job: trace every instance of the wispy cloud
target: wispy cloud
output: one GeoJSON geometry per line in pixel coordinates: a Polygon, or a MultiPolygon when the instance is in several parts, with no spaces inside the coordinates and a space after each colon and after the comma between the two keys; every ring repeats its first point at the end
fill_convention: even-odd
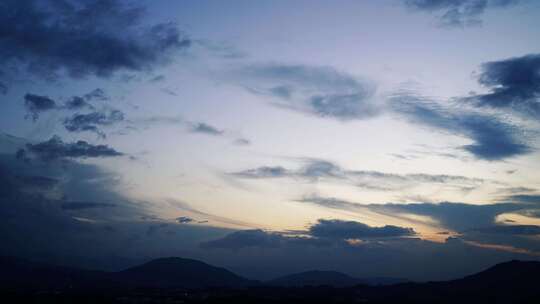
{"type": "Polygon", "coordinates": [[[359,79],[353,76],[330,67],[321,66],[275,64],[253,64],[234,70],[229,77],[233,78],[250,92],[255,94],[271,96],[276,100],[274,104],[283,108],[302,112],[321,117],[343,120],[363,119],[373,117],[379,113],[379,107],[371,100],[375,90],[374,85],[368,81],[359,79]]]}
{"type": "Polygon", "coordinates": [[[444,108],[428,99],[413,93],[407,92],[398,92],[390,98],[390,105],[395,113],[413,123],[429,127],[444,132],[460,135],[473,141],[473,143],[460,147],[478,158],[491,161],[495,161],[530,153],[533,149],[526,144],[520,128],[503,121],[494,116],[480,113],[467,109],[444,108]]]}
{"type": "Polygon", "coordinates": [[[196,133],[200,133],[215,136],[220,136],[224,134],[224,131],[206,123],[204,123],[198,122],[200,123],[196,123],[192,124],[192,126],[190,130],[190,132],[196,133]]]}
{"type": "Polygon", "coordinates": [[[96,111],[85,114],[75,114],[70,117],[64,119],[63,123],[66,130],[70,132],[78,132],[89,131],[95,133],[102,138],[106,138],[106,134],[99,127],[106,126],[110,126],[118,123],[124,121],[124,113],[119,110],[103,110],[101,111],[96,111]]]}
{"type": "Polygon", "coordinates": [[[486,10],[497,8],[503,8],[512,6],[517,4],[520,0],[404,0],[405,5],[410,9],[424,11],[436,14],[438,21],[438,25],[444,27],[461,27],[477,26],[482,24],[482,16],[486,10]]]}
{"type": "Polygon", "coordinates": [[[48,161],[65,158],[85,158],[108,157],[114,157],[123,156],[124,154],[106,145],[93,145],[85,141],[80,140],[76,142],[70,143],[63,142],[61,138],[57,136],[54,136],[50,139],[40,143],[26,145],[26,150],[31,154],[42,160],[48,161]]]}
{"type": "Polygon", "coordinates": [[[24,103],[25,107],[29,113],[28,116],[32,118],[33,121],[36,121],[39,117],[40,113],[44,112],[49,111],[56,108],[57,106],[56,102],[52,99],[47,96],[38,95],[34,94],[27,93],[24,97],[24,103]]]}
{"type": "Polygon", "coordinates": [[[424,184],[453,186],[459,188],[474,188],[489,182],[485,179],[455,175],[415,173],[407,174],[399,174],[368,170],[355,170],[342,168],[338,165],[328,161],[313,159],[307,159],[305,164],[298,168],[290,169],[280,166],[265,166],[229,173],[237,178],[249,179],[284,178],[290,178],[301,179],[312,182],[324,180],[350,184],[357,187],[377,191],[389,191],[400,190],[413,187],[424,184]]]}
{"type": "Polygon", "coordinates": [[[323,197],[316,195],[310,195],[296,201],[302,203],[306,203],[326,208],[356,212],[360,213],[369,211],[400,219],[406,219],[406,214],[411,214],[425,216],[434,219],[436,224],[446,229],[461,232],[472,229],[476,229],[494,226],[496,217],[501,214],[531,209],[536,207],[526,204],[521,204],[517,201],[505,203],[476,205],[472,204],[447,202],[435,203],[419,203],[397,204],[393,203],[379,204],[360,204],[346,200],[330,197],[323,197]]]}
{"type": "Polygon", "coordinates": [[[489,107],[506,111],[511,111],[522,115],[527,118],[536,119],[540,118],[540,54],[530,54],[524,56],[489,62],[483,64],[479,78],[479,83],[490,90],[487,94],[477,94],[461,99],[480,107],[489,107]]]}

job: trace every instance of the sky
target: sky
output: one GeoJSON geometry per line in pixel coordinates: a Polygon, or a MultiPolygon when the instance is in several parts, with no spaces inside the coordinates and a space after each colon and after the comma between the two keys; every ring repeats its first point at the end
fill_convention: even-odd
{"type": "Polygon", "coordinates": [[[189,257],[222,266],[252,279],[266,279],[289,273],[314,269],[342,271],[360,277],[399,277],[422,281],[456,278],[511,259],[540,260],[540,40],[540,3],[530,0],[392,0],[372,1],[266,0],[194,1],[48,0],[9,0],[0,2],[0,200],[1,254],[98,269],[120,269],[149,259],[168,256],[189,257]]]}

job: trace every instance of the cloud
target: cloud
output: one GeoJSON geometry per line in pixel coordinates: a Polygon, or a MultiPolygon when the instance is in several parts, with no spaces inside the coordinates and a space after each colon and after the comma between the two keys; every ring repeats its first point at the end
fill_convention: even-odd
{"type": "Polygon", "coordinates": [[[118,110],[110,110],[108,111],[95,111],[90,113],[84,114],[75,114],[68,118],[64,119],[63,124],[66,130],[70,132],[77,132],[88,131],[96,133],[99,136],[103,138],[106,137],[105,133],[97,126],[109,126],[115,124],[124,120],[124,113],[118,110]]]}
{"type": "Polygon", "coordinates": [[[103,90],[98,88],[82,96],[73,96],[68,100],[64,103],[64,108],[70,110],[79,110],[85,108],[94,109],[94,106],[88,102],[95,100],[104,101],[108,100],[108,98],[103,90]]]}
{"type": "Polygon", "coordinates": [[[34,122],[39,118],[40,113],[47,111],[52,110],[56,108],[56,102],[47,96],[36,95],[27,93],[24,97],[25,106],[30,116],[34,122]]]}
{"type": "Polygon", "coordinates": [[[527,203],[516,202],[479,205],[460,203],[443,202],[439,203],[385,204],[359,204],[345,200],[329,197],[323,197],[312,195],[296,201],[303,203],[308,203],[327,208],[348,211],[359,215],[368,214],[377,214],[403,221],[410,222],[413,226],[419,224],[430,226],[436,229],[446,229],[445,234],[449,234],[448,230],[458,234],[459,239],[470,245],[512,252],[526,252],[535,256],[540,251],[540,247],[534,237],[540,235],[540,226],[519,224],[513,220],[512,225],[500,223],[497,219],[499,215],[507,213],[516,213],[531,217],[539,218],[538,207],[527,203]],[[486,247],[481,244],[488,244],[495,245],[486,247]]]}
{"type": "Polygon", "coordinates": [[[163,75],[158,75],[154,77],[149,80],[149,82],[157,83],[158,82],[164,81],[167,78],[163,75]]]}
{"type": "Polygon", "coordinates": [[[395,113],[405,118],[411,122],[454,134],[460,135],[473,141],[473,143],[460,147],[464,150],[474,155],[476,158],[491,161],[501,160],[530,153],[532,150],[524,141],[521,130],[517,127],[502,121],[492,116],[486,115],[465,109],[463,110],[444,108],[422,97],[413,94],[405,93],[399,93],[390,98],[390,105],[395,113]]]}
{"type": "Polygon", "coordinates": [[[508,7],[517,4],[520,0],[404,0],[405,4],[408,8],[437,14],[436,15],[439,20],[439,25],[445,27],[465,27],[481,25],[482,21],[481,18],[485,11],[489,9],[508,7]]]}
{"type": "Polygon", "coordinates": [[[349,183],[357,187],[377,191],[395,191],[418,186],[424,184],[452,186],[461,189],[467,188],[468,189],[474,188],[489,182],[484,179],[455,175],[415,173],[409,174],[399,174],[368,170],[352,170],[343,168],[329,161],[316,159],[306,159],[306,164],[296,169],[288,169],[281,166],[264,166],[231,173],[231,175],[241,178],[248,179],[281,178],[298,178],[313,182],[323,179],[336,181],[342,183],[349,183]]]}
{"type": "Polygon", "coordinates": [[[247,57],[247,55],[233,46],[225,42],[198,39],[193,41],[193,45],[198,47],[212,55],[220,57],[226,59],[241,59],[247,57]]]}
{"type": "Polygon", "coordinates": [[[107,77],[118,71],[135,71],[149,70],[168,61],[174,52],[188,47],[191,42],[171,23],[148,25],[141,22],[144,12],[143,8],[130,6],[121,1],[113,0],[86,1],[72,0],[58,2],[53,0],[33,1],[6,0],[0,4],[0,55],[3,59],[1,69],[17,67],[24,68],[26,72],[48,79],[57,77],[59,73],[64,73],[71,77],[78,78],[93,75],[100,77],[107,77]]]}
{"type": "MultiPolygon", "coordinates": [[[[296,273],[316,269],[330,269],[346,273],[356,277],[407,277],[408,279],[424,281],[431,280],[451,279],[480,271],[497,263],[513,259],[526,259],[537,258],[528,251],[498,246],[482,247],[459,238],[449,238],[446,242],[440,243],[423,240],[413,237],[403,237],[366,240],[359,242],[324,242],[319,239],[304,241],[299,241],[295,238],[281,236],[284,240],[274,247],[273,242],[266,246],[257,247],[258,242],[252,242],[250,246],[242,247],[230,247],[225,245],[215,248],[208,248],[203,252],[213,261],[235,261],[229,264],[237,265],[234,269],[239,273],[254,277],[270,279],[288,273],[296,273]],[[211,250],[221,248],[230,250],[211,250]],[[315,241],[319,243],[317,247],[315,241]]],[[[258,239],[263,239],[267,236],[261,235],[258,239]]],[[[267,243],[263,241],[261,245],[267,243]]]]}
{"type": "Polygon", "coordinates": [[[63,105],[59,105],[56,101],[48,96],[27,93],[24,97],[24,105],[28,113],[26,117],[30,117],[34,121],[36,121],[41,113],[54,110],[68,110],[72,111],[79,110],[86,108],[94,110],[94,106],[89,102],[95,100],[103,101],[108,100],[108,98],[103,90],[98,88],[81,96],[71,96],[63,105]]]}
{"type": "Polygon", "coordinates": [[[201,123],[194,123],[191,128],[190,131],[194,133],[200,133],[215,136],[220,136],[224,134],[224,130],[220,130],[215,127],[205,123],[199,122],[201,123]]]}
{"type": "Polygon", "coordinates": [[[17,180],[21,182],[22,186],[25,188],[30,188],[34,190],[40,189],[44,190],[48,190],[52,189],[58,185],[60,181],[57,179],[45,176],[19,176],[18,175],[17,180]]]}
{"type": "Polygon", "coordinates": [[[195,220],[189,217],[184,216],[176,218],[176,221],[181,224],[190,223],[194,221],[195,220]]]}
{"type": "Polygon", "coordinates": [[[464,98],[463,100],[471,102],[480,107],[489,107],[497,109],[513,111],[529,118],[536,119],[540,116],[540,54],[529,54],[529,55],[484,63],[479,78],[479,83],[491,91],[485,94],[479,94],[464,98]]]}
{"type": "Polygon", "coordinates": [[[8,91],[8,89],[7,87],[4,83],[0,82],[0,94],[2,95],[6,95],[8,91]]]}
{"type": "Polygon", "coordinates": [[[83,98],[79,96],[72,96],[65,104],[65,108],[71,110],[78,110],[87,107],[92,108],[92,106],[83,98]]]}
{"type": "Polygon", "coordinates": [[[244,230],[233,232],[220,239],[210,241],[201,243],[201,248],[208,249],[214,249],[218,248],[235,250],[252,247],[263,248],[274,248],[292,246],[307,246],[326,247],[344,243],[348,239],[364,239],[387,238],[389,237],[396,238],[416,235],[412,228],[405,228],[389,225],[381,227],[371,227],[362,223],[350,221],[332,220],[320,219],[306,231],[298,231],[300,233],[308,236],[286,236],[282,233],[276,232],[268,232],[260,229],[244,230]]]}
{"type": "Polygon", "coordinates": [[[113,204],[107,203],[87,202],[66,202],[62,203],[61,208],[64,210],[82,210],[86,209],[103,208],[108,208],[115,207],[115,205],[113,204]]]}
{"type": "Polygon", "coordinates": [[[406,215],[416,215],[427,216],[436,221],[436,223],[444,228],[460,232],[472,229],[492,226],[495,222],[496,217],[501,214],[518,211],[531,209],[531,205],[515,203],[503,203],[479,205],[453,202],[396,204],[392,203],[382,204],[360,204],[345,200],[331,197],[323,197],[316,195],[310,195],[296,201],[298,202],[307,203],[331,209],[344,210],[361,213],[368,211],[391,217],[403,219],[407,219],[406,215]]]}
{"type": "Polygon", "coordinates": [[[332,197],[323,197],[316,195],[309,195],[295,201],[303,203],[308,203],[332,209],[351,210],[359,210],[359,208],[365,208],[364,205],[359,204],[336,198],[332,197]]]}
{"type": "Polygon", "coordinates": [[[270,167],[272,166],[265,166],[232,173],[232,175],[242,178],[252,178],[256,179],[261,178],[265,178],[284,177],[289,176],[289,172],[284,168],[280,166],[270,167]]]}
{"type": "MultiPolygon", "coordinates": [[[[9,154],[0,154],[0,212],[3,216],[0,226],[0,236],[2,240],[2,254],[28,258],[43,257],[43,262],[61,261],[66,265],[83,265],[91,269],[110,269],[115,270],[139,263],[141,259],[175,255],[183,251],[190,257],[218,265],[234,265],[232,270],[248,277],[265,278],[312,269],[331,269],[348,273],[355,276],[383,276],[390,277],[403,276],[415,280],[428,280],[460,277],[505,260],[532,258],[531,254],[510,252],[507,247],[487,248],[470,245],[461,239],[454,238],[444,243],[431,242],[412,237],[365,238],[362,242],[349,243],[339,239],[320,238],[309,235],[309,230],[304,231],[279,233],[266,231],[243,233],[241,237],[232,238],[231,243],[213,241],[221,240],[236,231],[202,225],[175,225],[152,216],[153,212],[164,212],[163,207],[155,202],[140,202],[129,200],[116,191],[119,176],[92,164],[65,159],[60,167],[57,163],[43,162],[17,162],[14,155],[15,146],[9,154]],[[55,196],[48,196],[21,190],[20,176],[43,176],[61,181],[54,187],[55,196]],[[116,207],[63,210],[61,206],[66,202],[114,202],[116,207]],[[207,243],[209,247],[202,249],[201,243],[207,243]]],[[[193,213],[216,223],[217,219],[200,213],[193,213]]],[[[528,248],[532,251],[534,247],[514,246],[518,248],[528,248]]],[[[516,239],[515,235],[505,235],[509,238],[516,239]]],[[[462,218],[468,216],[467,212],[462,212],[462,218]]],[[[184,210],[190,213],[194,210],[184,210]]]]}
{"type": "Polygon", "coordinates": [[[540,235],[540,226],[530,225],[499,225],[486,228],[479,228],[474,230],[474,232],[497,234],[522,235],[522,236],[533,235],[540,235]]]}
{"type": "Polygon", "coordinates": [[[151,117],[138,118],[131,121],[136,124],[141,125],[145,127],[156,125],[167,125],[180,126],[186,128],[188,132],[193,133],[201,134],[218,137],[225,137],[232,138],[234,144],[239,145],[250,145],[250,140],[243,138],[237,138],[227,130],[219,128],[213,125],[203,122],[196,122],[187,120],[179,116],[153,116],[151,117]]]}
{"type": "Polygon", "coordinates": [[[463,231],[483,227],[487,227],[493,225],[496,217],[501,214],[529,208],[528,206],[512,203],[506,203],[478,205],[462,203],[442,202],[440,203],[423,203],[401,204],[372,204],[368,205],[368,209],[391,216],[394,215],[412,214],[428,216],[434,219],[443,227],[457,231],[463,231]]]}
{"type": "Polygon", "coordinates": [[[233,141],[233,143],[236,145],[243,146],[250,145],[251,143],[251,141],[245,138],[238,138],[233,141]]]}
{"type": "Polygon", "coordinates": [[[407,228],[390,225],[379,227],[372,227],[362,223],[353,221],[333,220],[319,219],[317,223],[313,225],[309,228],[309,233],[313,236],[322,238],[355,239],[378,238],[412,236],[416,234],[412,228],[407,228]]]}
{"type": "Polygon", "coordinates": [[[73,143],[64,143],[59,136],[54,136],[47,141],[35,144],[27,144],[26,149],[31,153],[43,160],[52,160],[64,158],[86,158],[109,157],[116,157],[124,155],[124,154],[113,149],[105,145],[93,145],[81,140],[73,143]]]}
{"type": "Polygon", "coordinates": [[[97,269],[120,270],[140,263],[145,257],[158,258],[157,253],[170,256],[178,254],[178,250],[198,250],[199,243],[204,240],[215,239],[223,236],[233,230],[205,225],[172,225],[157,217],[153,217],[152,224],[170,224],[167,228],[147,238],[148,221],[141,219],[163,211],[158,202],[129,199],[120,192],[124,185],[120,176],[97,165],[70,159],[63,159],[61,164],[54,162],[21,162],[16,159],[15,152],[18,148],[26,145],[27,140],[0,134],[0,143],[3,153],[0,153],[0,213],[4,217],[0,223],[0,236],[2,243],[0,254],[38,260],[52,264],[56,261],[62,261],[63,265],[67,265],[97,269]],[[104,202],[115,207],[104,206],[104,202]]]}
{"type": "Polygon", "coordinates": [[[210,249],[220,248],[223,249],[240,249],[248,247],[270,247],[268,248],[279,247],[284,237],[278,234],[269,233],[259,229],[255,229],[253,230],[241,230],[227,235],[223,238],[201,243],[201,248],[210,249]]]}
{"type": "Polygon", "coordinates": [[[249,91],[256,94],[270,96],[280,101],[274,105],[285,108],[302,112],[321,117],[343,120],[363,119],[373,117],[379,113],[379,109],[371,100],[375,90],[372,84],[367,81],[361,80],[330,67],[320,66],[273,64],[259,64],[244,67],[234,71],[232,77],[236,78],[239,83],[249,91]]]}
{"type": "Polygon", "coordinates": [[[509,195],[500,200],[502,201],[506,201],[523,203],[528,204],[536,204],[540,203],[540,194],[517,194],[513,195],[509,195]]]}

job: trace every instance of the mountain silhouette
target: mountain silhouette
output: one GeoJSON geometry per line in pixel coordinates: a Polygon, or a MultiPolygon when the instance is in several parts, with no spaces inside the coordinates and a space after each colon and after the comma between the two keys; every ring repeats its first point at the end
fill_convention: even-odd
{"type": "Polygon", "coordinates": [[[540,303],[540,291],[537,281],[540,276],[540,262],[512,261],[495,265],[481,272],[458,279],[449,281],[418,283],[409,282],[390,285],[368,285],[366,279],[359,279],[334,271],[310,271],[281,277],[263,284],[243,278],[223,268],[216,267],[197,260],[178,258],[162,258],[118,272],[95,271],[36,263],[12,257],[0,257],[0,296],[9,302],[70,303],[117,303],[116,299],[122,299],[121,303],[137,302],[160,303],[165,299],[170,302],[197,303],[349,303],[358,302],[391,303],[540,303]]]}
{"type": "Polygon", "coordinates": [[[266,285],[274,286],[287,287],[321,286],[344,287],[348,287],[358,285],[388,285],[407,282],[405,279],[391,278],[366,278],[362,279],[353,277],[343,273],[334,271],[323,271],[313,270],[284,276],[265,282],[266,285]]]}
{"type": "Polygon", "coordinates": [[[130,268],[126,270],[115,273],[114,278],[121,281],[147,287],[178,287],[193,288],[216,287],[240,287],[254,284],[254,282],[241,277],[223,268],[215,267],[200,261],[174,257],[153,260],[142,265],[130,268]]]}
{"type": "Polygon", "coordinates": [[[325,286],[344,287],[357,285],[359,280],[342,273],[334,271],[318,271],[309,271],[288,275],[274,279],[265,283],[268,285],[274,286],[291,287],[316,286],[327,285],[325,286]]]}
{"type": "Polygon", "coordinates": [[[48,289],[70,289],[77,288],[81,289],[94,288],[98,286],[111,286],[113,282],[111,282],[107,272],[80,269],[68,267],[49,265],[44,263],[34,262],[12,257],[0,257],[0,285],[4,288],[48,289]]]}

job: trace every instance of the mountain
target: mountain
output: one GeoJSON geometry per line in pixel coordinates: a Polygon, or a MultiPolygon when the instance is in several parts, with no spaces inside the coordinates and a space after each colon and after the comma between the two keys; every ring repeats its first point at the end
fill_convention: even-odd
{"type": "Polygon", "coordinates": [[[271,286],[290,287],[317,286],[326,285],[324,286],[342,287],[353,286],[359,284],[359,280],[343,273],[332,271],[308,271],[304,272],[288,275],[274,279],[264,283],[271,286]]]}
{"type": "Polygon", "coordinates": [[[338,272],[328,271],[310,271],[286,276],[261,284],[243,278],[225,269],[212,266],[196,260],[177,258],[167,258],[154,260],[147,263],[118,272],[108,272],[94,271],[35,263],[15,258],[0,257],[0,296],[5,302],[22,303],[28,302],[37,303],[128,303],[132,302],[159,303],[169,302],[188,303],[354,303],[362,302],[381,303],[540,303],[540,290],[537,281],[540,276],[540,262],[512,261],[496,265],[484,271],[459,279],[450,281],[369,286],[360,280],[338,272]],[[329,285],[342,287],[336,288],[329,285]]]}
{"type": "Polygon", "coordinates": [[[123,271],[115,273],[113,277],[121,282],[148,287],[159,287],[164,288],[173,287],[196,288],[219,287],[240,287],[253,285],[254,282],[241,277],[223,268],[215,267],[200,261],[175,257],[156,259],[139,266],[133,267],[123,271]]]}
{"type": "Polygon", "coordinates": [[[475,303],[540,303],[540,292],[537,281],[540,276],[540,262],[532,261],[511,261],[496,265],[484,271],[459,279],[448,281],[420,283],[409,283],[378,287],[373,289],[357,289],[356,292],[361,292],[366,300],[385,303],[402,302],[405,298],[410,303],[454,303],[458,302],[475,303]]]}
{"type": "Polygon", "coordinates": [[[284,276],[265,282],[265,285],[273,286],[286,287],[322,286],[343,287],[348,287],[358,285],[370,285],[374,286],[383,285],[389,285],[407,282],[405,279],[380,277],[381,278],[365,278],[361,279],[352,277],[346,274],[334,271],[319,271],[315,270],[313,271],[308,271],[284,276]]]}
{"type": "Polygon", "coordinates": [[[81,289],[96,288],[99,286],[111,286],[111,282],[108,278],[108,274],[105,272],[50,265],[12,257],[0,257],[0,285],[2,288],[17,289],[47,290],[60,289],[81,289]]]}
{"type": "Polygon", "coordinates": [[[498,264],[483,271],[466,277],[460,280],[454,281],[468,284],[466,285],[477,284],[488,284],[492,286],[509,284],[509,283],[522,281],[523,284],[530,285],[526,283],[531,283],[531,285],[537,285],[535,282],[540,275],[540,262],[532,261],[521,261],[513,260],[508,262],[498,264]]]}
{"type": "Polygon", "coordinates": [[[257,284],[257,282],[245,279],[223,268],[215,267],[205,263],[195,260],[179,258],[165,258],[153,260],[147,263],[118,272],[112,272],[94,271],[75,268],[57,266],[34,262],[12,257],[0,257],[0,288],[18,289],[23,288],[45,290],[55,290],[74,289],[81,290],[122,288],[127,289],[138,287],[149,288],[184,288],[188,289],[218,287],[242,287],[257,284]]]}

